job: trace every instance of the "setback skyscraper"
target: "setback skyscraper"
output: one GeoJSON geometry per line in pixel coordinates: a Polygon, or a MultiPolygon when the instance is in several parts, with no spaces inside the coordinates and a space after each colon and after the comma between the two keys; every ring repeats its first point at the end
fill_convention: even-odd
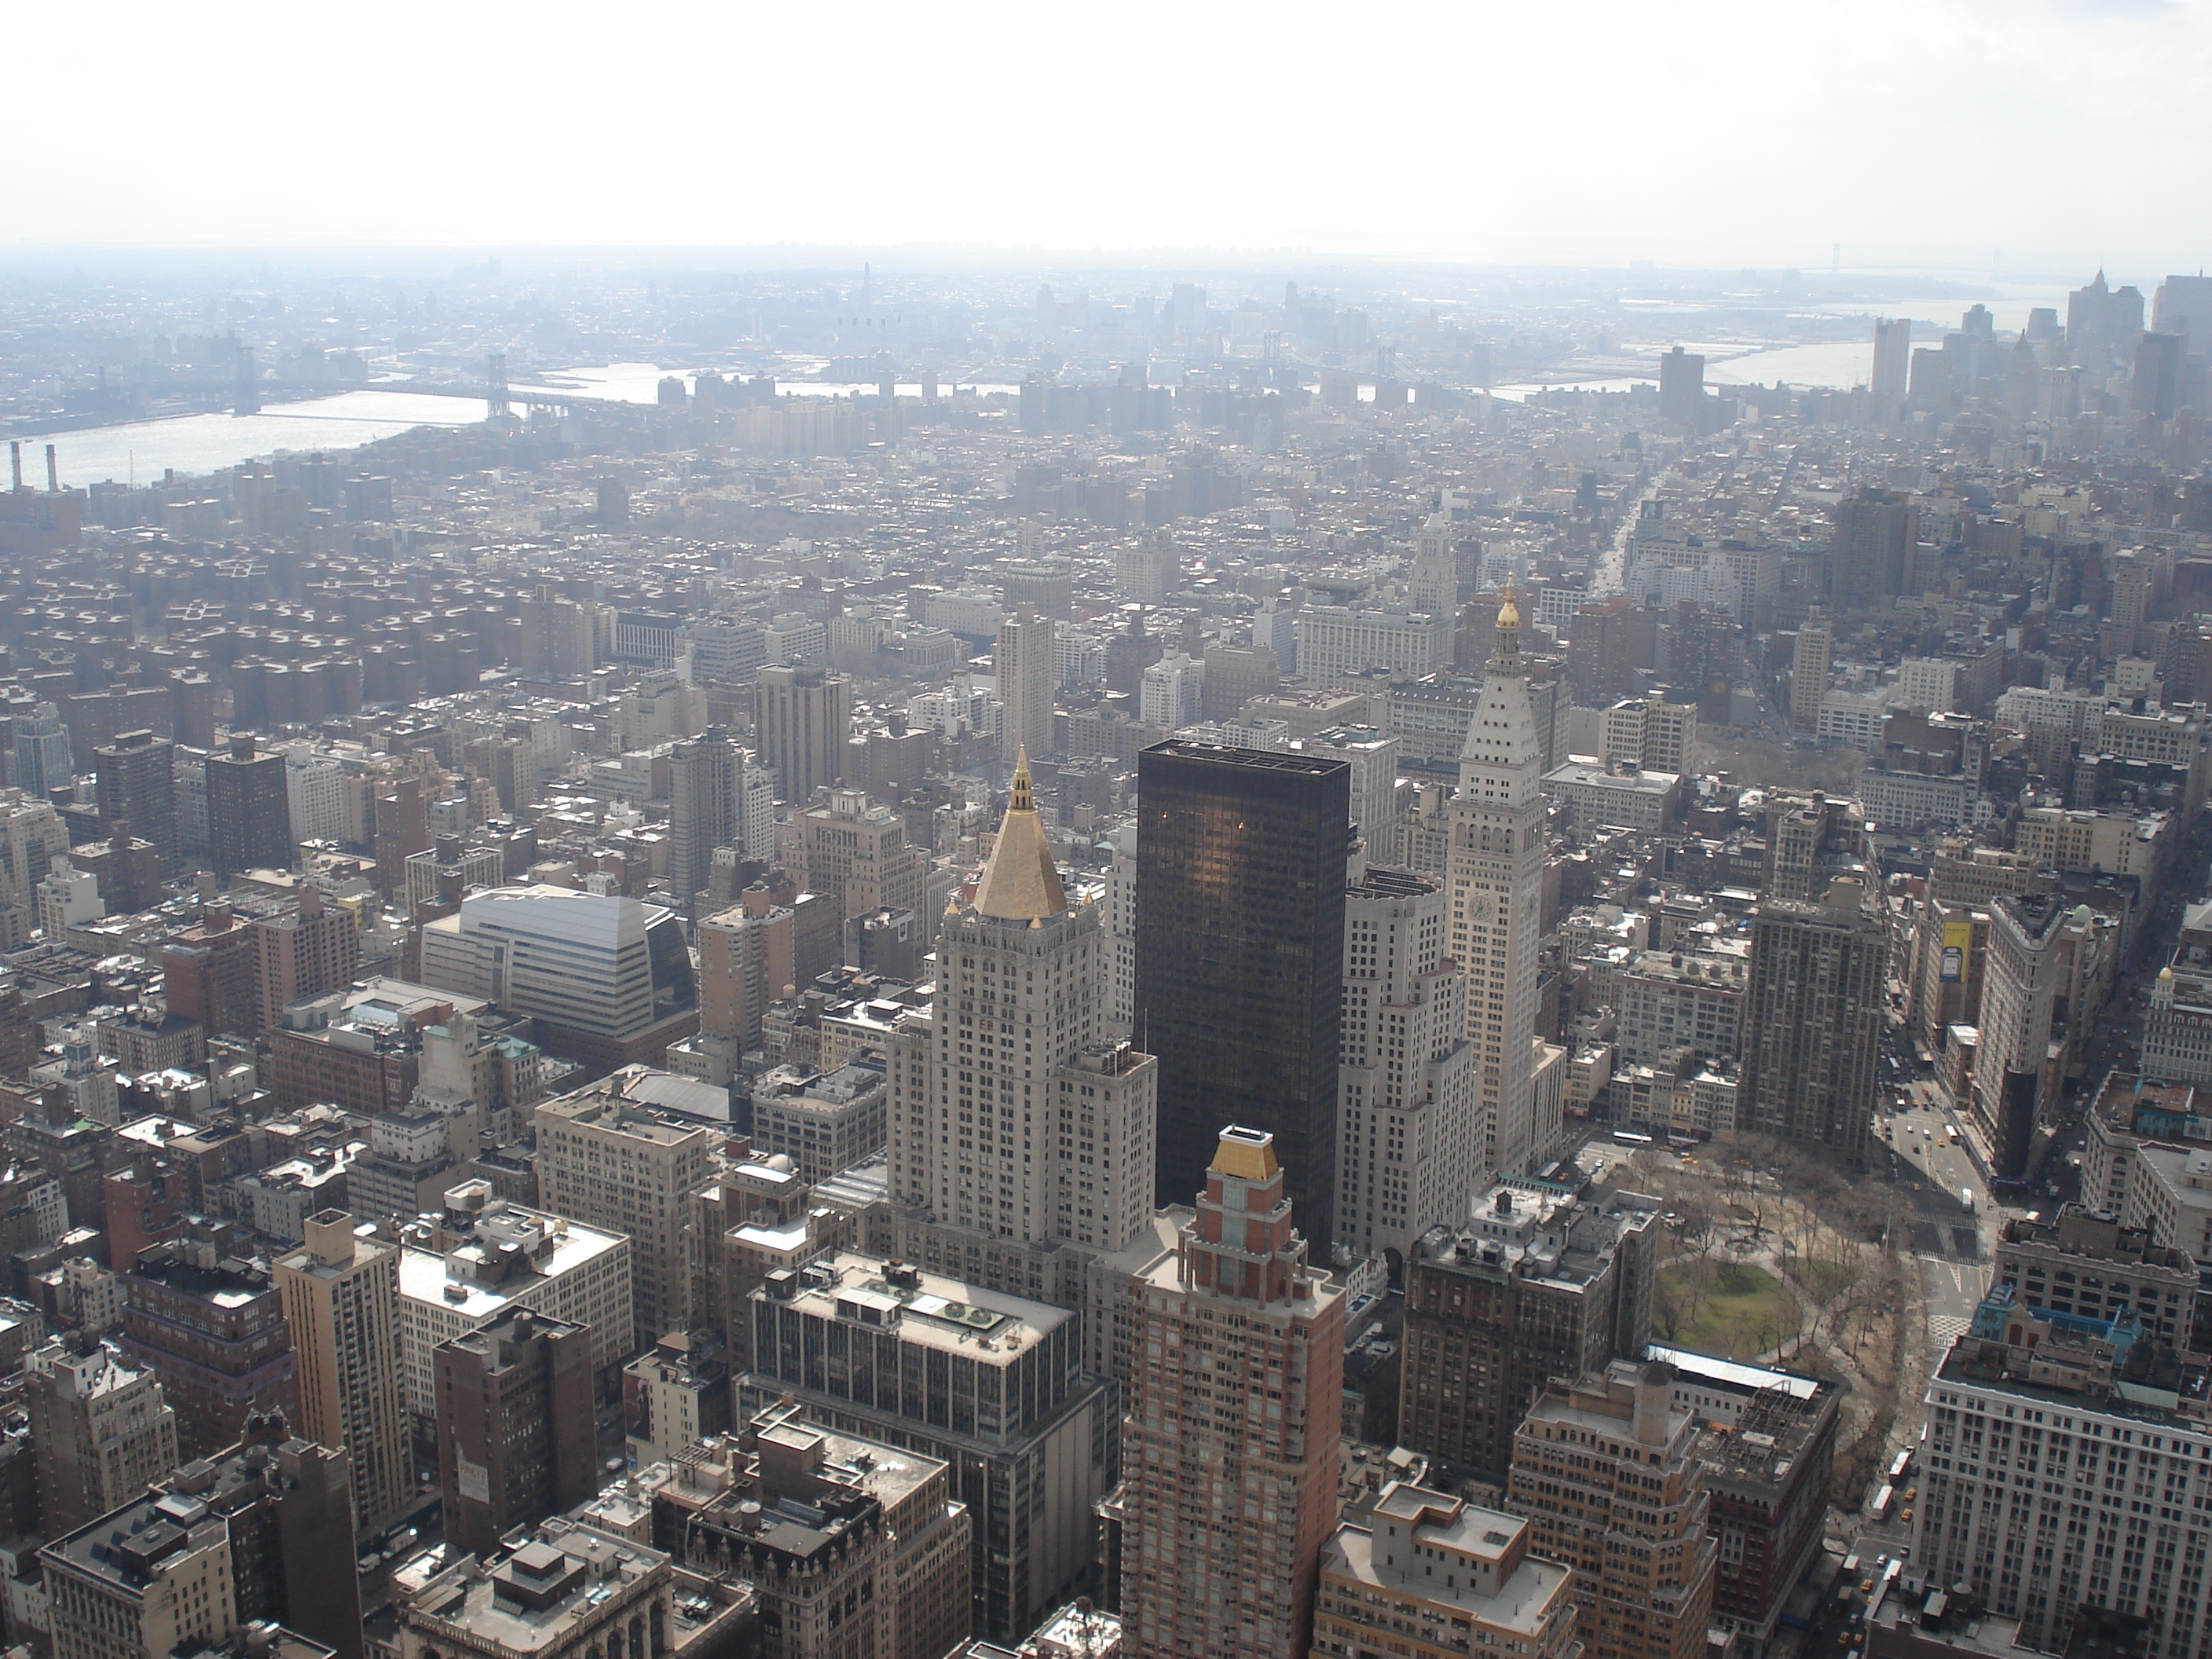
{"type": "Polygon", "coordinates": [[[1450,900],[1450,954],[1466,973],[1467,1031],[1474,1046],[1481,1171],[1522,1175],[1555,1151],[1562,1127],[1555,1119],[1539,1123],[1534,1081],[1536,996],[1545,849],[1542,762],[1520,645],[1521,616],[1510,586],[1497,613],[1496,643],[1461,757],[1459,784],[1451,804],[1446,888],[1450,900]]]}
{"type": "Polygon", "coordinates": [[[1336,1229],[1339,1242],[1364,1255],[1386,1254],[1402,1262],[1415,1239],[1430,1228],[1463,1217],[1471,1190],[1482,1177],[1480,1127],[1476,1111],[1474,1051],[1465,1033],[1465,975],[1447,954],[1447,898],[1440,884],[1408,871],[1370,868],[1347,895],[1336,1229]]]}
{"type": "Polygon", "coordinates": [[[1304,1658],[1309,1648],[1319,1561],[1337,1516],[1345,1291],[1326,1273],[1311,1271],[1270,1134],[1233,1126],[1221,1130],[1194,1218],[1182,1226],[1178,1251],[1140,1274],[1130,1413],[1123,1434],[1121,1595],[1126,1627],[1140,1655],[1304,1658]]]}
{"type": "Polygon", "coordinates": [[[1717,1567],[1716,1542],[1707,1525],[1710,1500],[1698,1447],[1703,1426],[1696,1412],[1674,1406],[1672,1366],[1623,1359],[1597,1373],[1551,1382],[1516,1432],[1508,1503],[1531,1519],[1530,1551],[1572,1567],[1588,1659],[1697,1659],[1705,1650],[1717,1567]]]}
{"type": "Polygon", "coordinates": [[[1272,1133],[1291,1196],[1316,1249],[1333,1238],[1351,769],[1345,762],[1172,739],[1140,752],[1136,908],[1135,1039],[1161,1062],[1156,1197],[1169,1204],[1202,1187],[1224,1121],[1272,1133]]]}
{"type": "Polygon", "coordinates": [[[1106,1031],[1107,945],[1098,906],[1070,903],[1054,866],[1025,767],[1017,767],[1011,804],[973,899],[946,912],[939,941],[936,1000],[927,1015],[903,1020],[890,1048],[890,1196],[903,1212],[901,1254],[927,1267],[1084,1309],[1086,1367],[1102,1375],[1116,1369],[1111,1347],[1128,1290],[1127,1273],[1079,1270],[1152,1239],[1157,1064],[1106,1031]]]}

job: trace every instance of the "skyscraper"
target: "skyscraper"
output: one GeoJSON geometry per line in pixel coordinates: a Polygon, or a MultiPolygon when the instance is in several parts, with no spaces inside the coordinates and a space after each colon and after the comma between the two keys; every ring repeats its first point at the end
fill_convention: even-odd
{"type": "Polygon", "coordinates": [[[1498,611],[1496,643],[1461,757],[1459,784],[1451,802],[1446,887],[1450,899],[1450,955],[1467,974],[1467,1032],[1474,1045],[1481,1173],[1522,1174],[1554,1149],[1562,1128],[1557,1121],[1539,1123],[1533,1077],[1545,844],[1542,762],[1520,645],[1521,617],[1510,586],[1498,611]]]}
{"type": "Polygon", "coordinates": [[[1705,1650],[1717,1565],[1717,1544],[1707,1525],[1710,1499],[1697,1450],[1702,1426],[1697,1412],[1674,1407],[1672,1366],[1621,1359],[1599,1373],[1552,1382],[1516,1432],[1508,1503],[1531,1520],[1530,1551],[1573,1568],[1584,1652],[1590,1659],[1697,1659],[1705,1650]]]}
{"type": "Polygon", "coordinates": [[[1881,921],[1869,912],[1865,888],[1856,878],[1838,877],[1820,904],[1766,900],[1753,909],[1749,985],[1744,1006],[1738,1108],[1739,1127],[1838,1150],[1854,1160],[1864,1158],[1876,1098],[1881,1036],[1886,1007],[1887,935],[1881,921]]]}
{"type": "Polygon", "coordinates": [[[1469,1193],[1483,1175],[1481,1137],[1476,1110],[1474,1049],[1466,1036],[1465,974],[1447,953],[1447,897],[1441,884],[1406,871],[1370,867],[1347,894],[1336,1223],[1337,1239],[1363,1255],[1388,1254],[1401,1261],[1421,1233],[1463,1214],[1469,1193]]]}
{"type": "Polygon", "coordinates": [[[176,867],[179,849],[173,769],[173,744],[167,739],[157,738],[149,729],[118,733],[112,742],[94,748],[95,806],[104,826],[128,823],[132,835],[153,846],[160,871],[166,875],[176,867]]]}
{"type": "Polygon", "coordinates": [[[2156,331],[2184,336],[2187,350],[2201,354],[2212,343],[2212,278],[2201,274],[2195,276],[2167,275],[2154,294],[2150,327],[2156,331]]]}
{"type": "Polygon", "coordinates": [[[1875,319],[1874,351],[1870,389],[1875,404],[1877,419],[1884,422],[1895,421],[1901,411],[1909,389],[1911,324],[1911,319],[1875,319]]]}
{"type": "Polygon", "coordinates": [[[674,744],[670,753],[670,836],[668,849],[668,883],[678,909],[691,915],[698,895],[708,888],[716,848],[743,846],[744,833],[740,814],[739,785],[743,765],[741,754],[725,728],[711,726],[696,736],[674,744]]]}
{"type": "Polygon", "coordinates": [[[1868,484],[1835,506],[1835,529],[1829,547],[1831,598],[1835,609],[1842,612],[1875,609],[1882,599],[1914,593],[1920,587],[1917,560],[1919,508],[1905,495],[1868,484]]]}
{"type": "Polygon", "coordinates": [[[1659,403],[1662,416],[1696,429],[1701,425],[1705,415],[1705,396],[1704,380],[1705,359],[1702,354],[1689,354],[1678,343],[1660,358],[1659,403]]]}
{"type": "Polygon", "coordinates": [[[78,1332],[54,1339],[24,1358],[24,1387],[43,1527],[53,1537],[75,1529],[126,1503],[178,1463],[175,1413],[165,1401],[159,1379],[150,1369],[124,1364],[115,1350],[78,1332]]]}
{"type": "Polygon", "coordinates": [[[1097,1376],[1127,1376],[1132,1270],[1160,1253],[1152,1209],[1158,1066],[1110,1022],[1107,990],[1112,946],[1098,906],[1069,902],[1054,866],[1024,769],[1017,767],[1013,799],[975,895],[943,916],[934,1004],[904,1018],[889,1045],[890,1196],[899,1215],[898,1252],[925,1267],[1080,1310],[1084,1369],[1097,1376]]]}
{"type": "Polygon", "coordinates": [[[591,1334],[586,1327],[518,1308],[492,1323],[441,1344],[433,1352],[444,1524],[454,1547],[484,1558],[495,1550],[503,1534],[586,1501],[595,1491],[597,1469],[591,1334]]]}
{"type": "Polygon", "coordinates": [[[258,941],[262,1029],[280,1025],[287,1004],[343,987],[351,981],[362,960],[358,928],[350,909],[327,903],[320,889],[302,882],[295,911],[288,915],[257,918],[252,925],[258,941]]]}
{"type": "MultiPolygon", "coordinates": [[[[0,949],[16,950],[27,944],[29,927],[41,924],[38,912],[38,888],[69,852],[69,832],[52,804],[42,798],[10,791],[0,796],[0,949]]],[[[60,943],[59,933],[49,933],[49,942],[60,943]]]]}
{"type": "Polygon", "coordinates": [[[404,1510],[414,1491],[411,1449],[400,1399],[398,1327],[398,1247],[356,1234],[353,1218],[344,1211],[325,1210],[307,1218],[305,1247],[277,1260],[273,1268],[298,1358],[303,1434],[323,1445],[343,1449],[350,1459],[356,1533],[386,1524],[404,1510]]]}
{"type": "Polygon", "coordinates": [[[1026,753],[1042,757],[1053,750],[1053,700],[1057,679],[1054,654],[1055,624],[1049,617],[1040,617],[1026,605],[1002,621],[996,634],[994,659],[998,693],[1002,709],[1001,755],[1011,763],[1026,753]]]}
{"type": "Polygon", "coordinates": [[[1438,617],[1456,617],[1458,610],[1459,584],[1450,523],[1440,511],[1431,513],[1415,538],[1415,554],[1408,575],[1408,598],[1413,611],[1438,617]]]}
{"type": "Polygon", "coordinates": [[[957,1497],[973,1514],[973,1628],[995,1642],[1014,1641],[1089,1581],[1094,1559],[1095,1508],[1114,1482],[1115,1390],[1080,1365],[1078,1317],[1069,1310],[892,1261],[815,1244],[793,1266],[775,1267],[744,1299],[753,1368],[734,1379],[733,1408],[742,1420],[781,1402],[799,1404],[811,1419],[953,1465],[957,1497]],[[852,1356],[833,1379],[819,1358],[832,1344],[852,1356]]]}
{"type": "Polygon", "coordinates": [[[592,1086],[536,1105],[541,1201],[550,1212],[630,1237],[634,1282],[634,1320],[637,1338],[647,1343],[692,1323],[684,1224],[687,1196],[711,1176],[709,1149],[720,1138],[708,1125],[672,1114],[659,1114],[623,1096],[629,1076],[619,1073],[592,1086]]]}
{"type": "Polygon", "coordinates": [[[826,896],[842,921],[886,908],[921,913],[931,866],[927,850],[907,844],[904,817],[889,806],[872,803],[865,790],[841,786],[831,790],[828,801],[796,814],[799,842],[797,857],[786,864],[789,873],[805,890],[826,896]]]}
{"type": "Polygon", "coordinates": [[[1171,739],[1140,752],[1135,971],[1135,1040],[1160,1061],[1156,1199],[1165,1204],[1202,1185],[1224,1118],[1270,1133],[1287,1175],[1287,1188],[1316,1249],[1333,1237],[1351,768],[1341,761],[1171,739]]]}
{"type": "Polygon", "coordinates": [[[253,923],[241,918],[228,905],[203,905],[199,921],[163,942],[161,957],[167,1011],[198,1022],[211,1035],[257,1036],[264,1028],[259,986],[260,932],[253,923]]]}
{"type": "Polygon", "coordinates": [[[949,1226],[1029,1243],[1066,1242],[1110,1252],[1124,1249],[1146,1224],[1152,1210],[1156,1064],[1147,1056],[1106,1039],[1103,990],[1106,958],[1097,907],[1068,902],[1036,812],[1027,769],[1018,766],[1009,808],[972,902],[946,913],[939,945],[938,995],[927,1024],[909,1021],[894,1060],[890,1180],[893,1201],[920,1206],[949,1226]]]}
{"type": "Polygon", "coordinates": [[[210,860],[220,879],[250,868],[289,869],[295,860],[284,756],[275,751],[257,756],[251,735],[232,737],[228,752],[209,754],[205,763],[210,860]]]}
{"type": "Polygon", "coordinates": [[[1799,629],[1794,642],[1790,687],[1790,715],[1792,725],[1809,730],[1817,725],[1820,706],[1828,690],[1832,643],[1829,624],[1818,606],[1814,606],[1799,629]]]}
{"type": "Polygon", "coordinates": [[[2136,343],[2131,391],[2132,409],[2136,415],[2162,419],[2172,416],[2181,396],[2181,381],[2188,340],[2179,333],[2152,332],[2142,333],[2136,343]]]}
{"type": "Polygon", "coordinates": [[[299,1416],[297,1365],[280,1297],[266,1269],[246,1260],[228,1258],[206,1239],[179,1237],[137,1252],[122,1277],[126,1297],[122,1345],[125,1352],[161,1376],[166,1398],[176,1414],[178,1455],[186,1460],[213,1456],[236,1442],[251,1414],[274,1410],[290,1419],[299,1416]]]}
{"type": "Polygon", "coordinates": [[[762,763],[776,769],[782,799],[797,805],[807,802],[817,789],[836,782],[842,774],[851,726],[852,683],[848,677],[811,667],[773,664],[759,669],[754,685],[755,743],[762,763]]]}
{"type": "MultiPolygon", "coordinates": [[[[1992,1176],[2022,1177],[2036,1120],[2056,1112],[2063,1063],[2052,1057],[2052,1036],[2067,1027],[2066,1009],[2082,983],[2094,925],[2051,893],[2002,894],[1990,900],[1972,1081],[1967,1103],[1991,1152],[1992,1176]]],[[[2162,1016],[2173,981],[2163,975],[2154,991],[2153,1009],[2162,1016]]]]}
{"type": "Polygon", "coordinates": [[[50,702],[36,702],[30,714],[16,716],[14,722],[15,786],[33,795],[43,797],[53,789],[68,787],[72,778],[70,733],[59,718],[56,705],[50,702]]]}
{"type": "Polygon", "coordinates": [[[1593,1185],[1569,1193],[1501,1183],[1477,1200],[1472,1218],[1423,1236],[1407,1264],[1405,1345],[1401,1377],[1400,1440],[1410,1449],[1469,1469],[1486,1480],[1504,1482],[1510,1467],[1514,1430],[1547,1379],[1600,1369],[1616,1357],[1640,1355],[1650,1334],[1660,1204],[1640,1194],[1593,1185]],[[1562,1249],[1573,1241],[1572,1268],[1563,1269],[1562,1249]]]}
{"type": "Polygon", "coordinates": [[[541,584],[535,597],[522,600],[513,656],[518,669],[526,678],[544,680],[568,680],[589,674],[599,660],[597,605],[562,597],[552,584],[541,584]]]}
{"type": "Polygon", "coordinates": [[[1325,1273],[1311,1271],[1269,1133],[1231,1126],[1221,1130],[1194,1218],[1182,1228],[1177,1252],[1140,1274],[1129,1415],[1122,1436],[1122,1608],[1136,1652],[1146,1655],[1303,1659],[1308,1651],[1321,1553],[1335,1524],[1341,1420],[1344,1291],[1325,1273]]]}

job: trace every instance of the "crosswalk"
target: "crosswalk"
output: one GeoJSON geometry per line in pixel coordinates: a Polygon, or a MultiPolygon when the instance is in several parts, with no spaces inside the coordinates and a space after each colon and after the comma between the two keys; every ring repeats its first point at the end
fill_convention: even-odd
{"type": "Polygon", "coordinates": [[[1928,1325],[1931,1346],[1945,1352],[1957,1338],[1966,1334],[1971,1328],[1971,1320],[1968,1316],[1944,1314],[1929,1316],[1928,1325]]]}

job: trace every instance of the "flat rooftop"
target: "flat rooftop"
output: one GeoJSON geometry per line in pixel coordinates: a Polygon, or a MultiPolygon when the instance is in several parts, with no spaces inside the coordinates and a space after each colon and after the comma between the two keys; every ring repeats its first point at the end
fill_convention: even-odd
{"type": "MultiPolygon", "coordinates": [[[[1527,1556],[1496,1593],[1484,1593],[1465,1584],[1454,1588],[1443,1580],[1407,1578],[1386,1574],[1376,1565],[1371,1531],[1348,1522],[1340,1527],[1323,1551],[1322,1570],[1348,1577],[1384,1596],[1412,1596],[1457,1609],[1470,1620],[1531,1639],[1541,1631],[1546,1617],[1571,1593],[1571,1571],[1566,1566],[1527,1556]]],[[[1481,1528],[1496,1530],[1497,1514],[1469,1505],[1462,1513],[1459,1526],[1481,1528]]]]}
{"type": "Polygon", "coordinates": [[[651,1593],[644,1582],[667,1570],[669,1557],[643,1546],[577,1523],[550,1523],[483,1577],[471,1577],[459,1562],[432,1579],[399,1611],[402,1623],[433,1631],[441,1624],[515,1653],[561,1649],[611,1600],[630,1595],[642,1598],[651,1593]]]}
{"type": "Polygon", "coordinates": [[[803,1275],[790,1304],[822,1318],[896,1328],[901,1341],[963,1354],[985,1363],[1007,1364],[1076,1316],[1069,1311],[902,1264],[896,1268],[882,1259],[854,1252],[838,1252],[829,1264],[830,1282],[810,1284],[803,1275]],[[900,1283],[886,1275],[897,1271],[900,1283]]]}

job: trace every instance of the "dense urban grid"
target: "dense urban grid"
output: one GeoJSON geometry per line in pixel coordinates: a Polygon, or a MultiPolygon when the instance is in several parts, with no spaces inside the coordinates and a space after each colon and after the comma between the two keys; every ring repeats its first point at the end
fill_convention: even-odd
{"type": "Polygon", "coordinates": [[[0,531],[0,1614],[25,1659],[2212,1659],[2212,908],[2203,817],[2212,763],[2212,278],[2086,283],[1999,325],[2004,295],[1801,272],[894,272],[506,271],[495,261],[440,275],[14,279],[0,289],[0,427],[15,435],[0,531]],[[252,453],[271,416],[388,434],[252,453]],[[227,465],[161,459],[228,433],[227,465]],[[1813,352],[1841,371],[1746,377],[1813,352]]]}

